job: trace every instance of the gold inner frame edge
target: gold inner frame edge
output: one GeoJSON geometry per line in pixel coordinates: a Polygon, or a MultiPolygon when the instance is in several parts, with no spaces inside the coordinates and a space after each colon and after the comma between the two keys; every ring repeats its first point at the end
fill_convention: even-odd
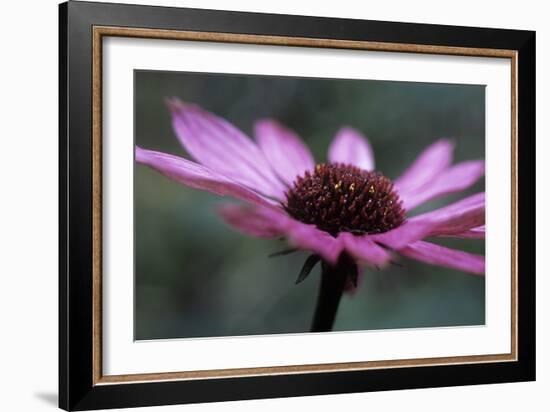
{"type": "Polygon", "coordinates": [[[518,342],[517,331],[517,251],[518,247],[517,234],[517,132],[517,52],[513,50],[443,46],[329,39],[208,32],[102,26],[93,26],[92,59],[92,238],[93,331],[93,385],[179,380],[206,379],[269,375],[333,372],[389,368],[504,362],[517,361],[518,342]],[[188,371],[113,375],[103,375],[102,368],[102,213],[102,41],[105,36],[245,44],[344,49],[392,52],[503,58],[511,59],[511,181],[512,185],[511,202],[512,211],[511,222],[512,233],[511,246],[511,349],[510,354],[498,354],[370,361],[318,364],[188,371]]]}

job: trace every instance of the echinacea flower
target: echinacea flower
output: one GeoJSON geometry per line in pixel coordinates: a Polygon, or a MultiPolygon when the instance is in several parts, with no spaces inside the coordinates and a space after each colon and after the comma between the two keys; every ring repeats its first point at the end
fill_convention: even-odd
{"type": "Polygon", "coordinates": [[[357,281],[357,264],[382,267],[400,255],[430,264],[443,266],[478,275],[485,274],[485,257],[435,244],[424,239],[439,237],[485,239],[485,193],[477,193],[442,208],[411,217],[410,211],[425,202],[467,189],[484,174],[484,162],[480,160],[467,161],[452,165],[453,143],[445,139],[438,140],[426,149],[401,176],[393,181],[376,170],[373,151],[367,139],[356,130],[346,127],[339,131],[329,146],[327,163],[316,163],[308,148],[295,133],[273,120],[260,120],[255,125],[255,142],[225,120],[194,105],[170,98],[168,105],[171,111],[173,127],[180,142],[194,160],[136,147],[136,161],[148,166],[186,186],[241,200],[245,204],[227,204],[220,209],[221,217],[231,226],[247,235],[263,238],[286,238],[293,248],[307,250],[313,252],[301,271],[300,281],[319,260],[327,273],[338,269],[345,274],[339,284],[352,290],[357,281]]]}

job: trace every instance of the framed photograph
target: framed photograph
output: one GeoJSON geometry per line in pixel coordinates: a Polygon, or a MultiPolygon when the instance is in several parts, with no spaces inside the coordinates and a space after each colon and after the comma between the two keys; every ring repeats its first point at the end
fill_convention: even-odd
{"type": "Polygon", "coordinates": [[[309,17],[70,1],[60,5],[60,382],[60,408],[81,410],[535,380],[535,32],[527,31],[309,17]]]}

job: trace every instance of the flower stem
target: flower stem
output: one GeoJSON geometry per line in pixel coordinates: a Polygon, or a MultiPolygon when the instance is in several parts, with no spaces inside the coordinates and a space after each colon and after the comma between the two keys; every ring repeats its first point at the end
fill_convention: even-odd
{"type": "Polygon", "coordinates": [[[322,266],[321,280],[316,307],[311,328],[311,332],[326,332],[332,330],[334,322],[349,273],[349,258],[345,255],[343,255],[336,265],[331,265],[323,261],[322,266]]]}

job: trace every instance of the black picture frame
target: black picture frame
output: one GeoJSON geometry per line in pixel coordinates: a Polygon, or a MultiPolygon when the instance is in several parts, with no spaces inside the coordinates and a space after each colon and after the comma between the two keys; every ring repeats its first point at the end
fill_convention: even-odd
{"type": "Polygon", "coordinates": [[[535,32],[527,31],[296,16],[70,1],[59,6],[59,223],[59,406],[66,410],[82,410],[314,395],[525,381],[535,380],[535,32]],[[518,276],[517,281],[517,361],[488,362],[329,372],[316,372],[207,379],[178,380],[97,385],[94,381],[93,320],[93,287],[92,264],[94,257],[93,221],[92,136],[93,123],[92,92],[92,39],[94,26],[103,26],[293,37],[420,45],[510,50],[517,52],[517,182],[518,186],[517,209],[518,276]]]}

